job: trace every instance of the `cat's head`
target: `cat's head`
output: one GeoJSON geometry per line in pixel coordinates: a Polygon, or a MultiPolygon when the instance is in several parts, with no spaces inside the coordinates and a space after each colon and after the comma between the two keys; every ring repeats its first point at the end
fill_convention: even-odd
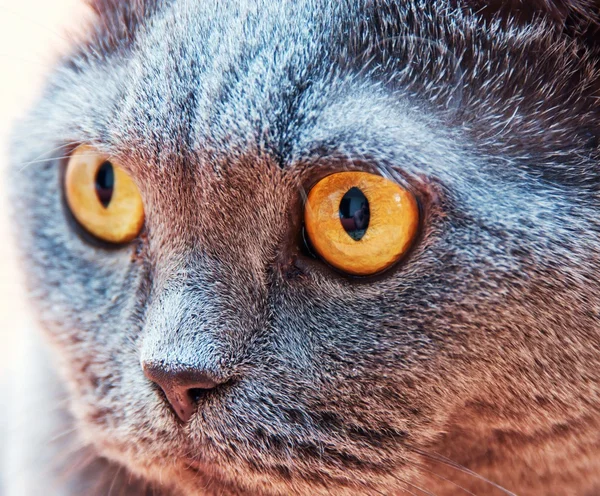
{"type": "MultiPolygon", "coordinates": [[[[70,398],[81,436],[103,455],[120,462],[136,474],[194,491],[213,486],[224,492],[373,494],[384,488],[407,488],[403,482],[419,471],[419,452],[444,443],[445,435],[494,447],[489,432],[509,426],[525,436],[564,415],[564,404],[585,410],[590,378],[597,370],[599,291],[600,83],[591,48],[566,36],[549,21],[521,25],[484,19],[441,2],[198,1],[124,2],[97,1],[98,18],[91,36],[51,75],[44,97],[20,128],[14,146],[14,197],[31,290],[70,387],[70,398]],[[396,186],[415,202],[416,229],[396,263],[359,276],[347,274],[315,247],[306,226],[307,193],[333,173],[363,171],[396,186]],[[75,217],[65,191],[70,157],[82,150],[102,156],[128,173],[142,200],[145,221],[137,238],[116,247],[96,240],[75,217]],[[171,386],[182,370],[201,370],[217,387],[192,390],[193,410],[180,411],[171,386]]],[[[376,220],[380,199],[369,198],[370,216],[376,220]]],[[[394,250],[393,241],[381,238],[378,246],[394,250]]]]}

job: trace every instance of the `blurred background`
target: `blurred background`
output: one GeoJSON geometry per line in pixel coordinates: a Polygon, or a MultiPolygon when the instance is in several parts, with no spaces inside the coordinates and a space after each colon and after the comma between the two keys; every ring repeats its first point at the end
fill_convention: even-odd
{"type": "Polygon", "coordinates": [[[0,378],[4,376],[12,361],[17,360],[22,348],[20,338],[29,321],[29,311],[24,296],[23,284],[14,247],[13,230],[8,220],[10,209],[6,193],[7,189],[8,143],[12,123],[27,111],[39,94],[44,75],[57,57],[66,50],[75,34],[82,29],[87,12],[83,0],[0,0],[0,235],[0,349],[2,353],[0,361],[0,378]]]}

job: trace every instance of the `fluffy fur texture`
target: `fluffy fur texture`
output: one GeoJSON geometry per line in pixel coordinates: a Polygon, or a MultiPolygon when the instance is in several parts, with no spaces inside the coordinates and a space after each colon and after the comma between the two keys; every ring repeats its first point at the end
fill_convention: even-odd
{"type": "MultiPolygon", "coordinates": [[[[540,494],[592,496],[600,491],[600,77],[593,21],[600,12],[595,2],[535,2],[527,10],[447,1],[204,0],[140,1],[96,0],[97,22],[89,37],[51,76],[44,96],[17,132],[14,147],[14,200],[29,283],[43,327],[52,344],[67,390],[75,437],[89,456],[91,465],[62,472],[62,441],[46,471],[44,483],[58,494],[82,494],[82,483],[105,492],[140,494],[142,486],[163,494],[252,495],[460,494],[463,488],[476,494],[540,494]],[[302,195],[315,181],[333,171],[373,170],[402,182],[418,197],[423,210],[420,240],[404,262],[380,277],[357,280],[342,276],[301,250],[302,195]],[[72,222],[63,202],[60,179],[65,155],[77,143],[89,143],[118,159],[139,184],[148,218],[138,241],[117,251],[90,243],[72,222]],[[144,359],[203,366],[230,380],[204,397],[190,423],[182,425],[140,368],[144,359]]],[[[51,435],[38,443],[54,447],[51,435]]]]}

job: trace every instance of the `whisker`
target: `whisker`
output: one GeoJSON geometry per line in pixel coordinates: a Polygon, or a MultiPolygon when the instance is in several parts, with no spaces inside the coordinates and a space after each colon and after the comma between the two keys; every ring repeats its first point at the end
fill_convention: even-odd
{"type": "MultiPolygon", "coordinates": [[[[413,483],[411,483],[405,480],[401,481],[408,485],[420,492],[427,495],[428,496],[436,496],[435,494],[413,483]]],[[[397,478],[397,476],[393,476],[396,478],[397,478]]]]}
{"type": "MultiPolygon", "coordinates": [[[[45,414],[53,413],[57,410],[67,406],[71,398],[65,393],[63,396],[56,398],[51,407],[47,410],[45,410],[45,414]]],[[[23,414],[31,409],[35,402],[33,398],[29,404],[19,405],[19,409],[16,413],[23,414]]],[[[38,384],[42,387],[48,383],[45,381],[40,381],[38,384]]],[[[32,383],[30,387],[36,387],[36,383],[32,383]]]]}
{"type": "Polygon", "coordinates": [[[58,157],[53,157],[42,159],[44,156],[53,154],[58,151],[77,145],[80,142],[76,141],[69,141],[49,150],[45,150],[42,154],[38,155],[30,161],[18,165],[20,171],[24,170],[27,166],[37,163],[42,163],[48,161],[57,160],[61,160],[69,157],[68,156],[58,157]]]}
{"type": "MultiPolygon", "coordinates": [[[[34,160],[20,165],[19,171],[23,171],[23,170],[31,165],[49,162],[54,161],[58,161],[66,159],[70,157],[70,155],[64,155],[66,156],[56,157],[52,157],[44,159],[38,160],[34,160]]],[[[95,156],[97,155],[93,153],[90,153],[86,154],[81,154],[78,156],[83,157],[91,156],[95,156]]]]}
{"type": "MultiPolygon", "coordinates": [[[[436,495],[425,489],[400,477],[396,474],[390,473],[389,475],[395,479],[399,482],[408,486],[409,486],[418,491],[429,496],[436,496],[436,495]]],[[[411,494],[416,494],[407,489],[403,489],[406,491],[410,493],[411,494]]]]}
{"type": "Polygon", "coordinates": [[[91,451],[88,446],[80,446],[76,449],[74,449],[69,452],[63,453],[61,464],[63,465],[63,469],[59,471],[59,476],[56,481],[65,483],[79,472],[81,472],[91,465],[97,458],[95,454],[91,451]],[[74,460],[72,464],[67,463],[72,460],[74,460]]]}
{"type": "Polygon", "coordinates": [[[385,493],[370,485],[365,483],[359,483],[358,485],[370,491],[373,491],[378,494],[382,496],[387,496],[386,493],[385,493]]]}
{"type": "Polygon", "coordinates": [[[409,494],[409,495],[414,496],[418,496],[417,494],[413,492],[408,489],[404,488],[398,488],[402,491],[409,494]]]}
{"type": "Polygon", "coordinates": [[[108,495],[106,496],[112,496],[112,492],[116,482],[123,468],[124,467],[120,466],[119,467],[116,471],[108,491],[108,495]]]}
{"type": "Polygon", "coordinates": [[[77,431],[77,427],[70,427],[70,428],[63,431],[50,438],[46,443],[50,444],[54,443],[63,438],[77,431]]]}
{"type": "Polygon", "coordinates": [[[360,486],[369,490],[369,491],[373,491],[380,495],[384,496],[388,496],[383,492],[379,490],[375,487],[365,482],[359,481],[358,484],[360,486]]]}
{"type": "MultiPolygon", "coordinates": [[[[99,475],[97,480],[93,487],[89,492],[92,494],[99,496],[104,496],[105,492],[105,486],[107,481],[107,477],[111,474],[109,474],[112,468],[110,465],[103,468],[99,475]]],[[[114,478],[112,482],[114,483],[114,478]]]]}
{"type": "Polygon", "coordinates": [[[459,489],[472,496],[478,496],[475,494],[468,490],[457,483],[434,472],[422,464],[417,463],[412,461],[408,462],[414,466],[430,474],[439,479],[449,483],[455,486],[459,489]]]}
{"type": "Polygon", "coordinates": [[[417,447],[406,445],[409,449],[414,450],[414,452],[432,460],[450,467],[474,478],[478,479],[510,496],[517,496],[516,494],[503,487],[498,484],[471,470],[441,455],[429,453],[417,447]]]}
{"type": "Polygon", "coordinates": [[[53,154],[58,151],[79,144],[79,141],[71,141],[67,142],[63,142],[58,146],[49,150],[45,150],[44,152],[37,156],[32,160],[35,160],[40,159],[46,155],[53,154]]]}

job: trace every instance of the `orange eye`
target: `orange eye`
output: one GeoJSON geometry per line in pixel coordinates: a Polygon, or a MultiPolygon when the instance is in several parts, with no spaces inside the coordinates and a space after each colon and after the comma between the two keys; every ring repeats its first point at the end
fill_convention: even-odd
{"type": "Polygon", "coordinates": [[[419,223],[419,212],[416,200],[411,193],[397,184],[378,175],[362,172],[341,172],[325,177],[310,190],[305,208],[305,225],[308,236],[315,249],[324,260],[336,268],[349,274],[363,276],[375,274],[388,268],[398,261],[408,251],[416,236],[419,223]]]}
{"type": "Polygon", "coordinates": [[[82,145],[74,150],[68,163],[65,176],[65,194],[68,206],[76,219],[89,233],[106,242],[120,244],[133,240],[141,231],[144,221],[144,212],[141,195],[133,180],[113,161],[86,145],[82,145]]]}

